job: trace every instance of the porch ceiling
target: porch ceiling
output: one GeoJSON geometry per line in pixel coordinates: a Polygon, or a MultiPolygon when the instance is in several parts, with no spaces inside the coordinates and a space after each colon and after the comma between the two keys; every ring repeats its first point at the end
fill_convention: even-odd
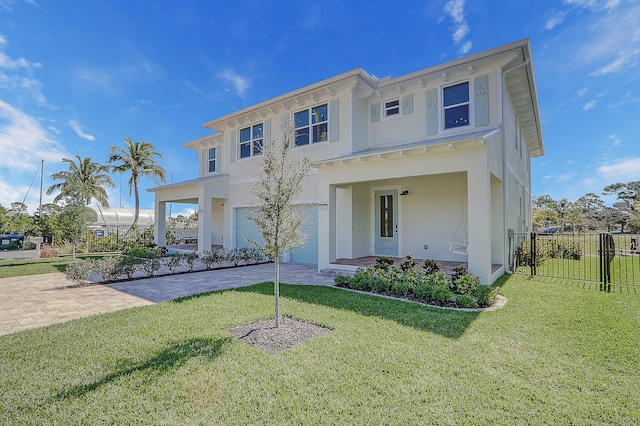
{"type": "Polygon", "coordinates": [[[220,183],[222,183],[226,186],[227,182],[223,178],[228,178],[228,173],[224,173],[211,176],[206,176],[193,179],[160,186],[147,189],[148,192],[161,192],[170,190],[174,190],[178,188],[193,186],[201,186],[208,182],[219,179],[224,181],[220,183]]]}
{"type": "Polygon", "coordinates": [[[420,152],[427,153],[440,150],[446,150],[468,146],[473,146],[479,143],[484,144],[486,140],[500,132],[501,128],[499,126],[466,133],[427,139],[396,145],[369,149],[314,163],[314,165],[320,167],[353,162],[354,161],[366,161],[373,158],[381,158],[391,156],[395,154],[404,155],[411,153],[420,152]]]}

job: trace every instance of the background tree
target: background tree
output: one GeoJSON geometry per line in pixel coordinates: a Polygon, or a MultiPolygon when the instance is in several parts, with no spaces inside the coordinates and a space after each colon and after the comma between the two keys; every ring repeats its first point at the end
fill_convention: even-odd
{"type": "Polygon", "coordinates": [[[61,181],[50,186],[46,193],[49,195],[57,191],[61,191],[54,199],[54,204],[66,198],[71,198],[76,199],[84,205],[90,204],[92,199],[94,199],[104,206],[109,208],[108,197],[106,187],[114,188],[115,186],[109,174],[109,167],[92,161],[90,157],[82,158],[76,154],[77,164],[73,159],[63,158],[62,162],[68,164],[68,170],[55,173],[51,175],[52,180],[61,181]]]}
{"type": "Polygon", "coordinates": [[[599,195],[592,193],[588,193],[576,200],[576,204],[581,208],[585,223],[587,228],[591,230],[603,229],[604,225],[603,218],[604,220],[604,214],[605,204],[599,195]]]}
{"type": "Polygon", "coordinates": [[[127,233],[132,229],[136,227],[139,217],[140,204],[139,195],[139,181],[141,176],[149,178],[158,184],[162,184],[165,180],[166,172],[157,162],[156,158],[164,158],[159,152],[154,151],[154,146],[147,142],[132,142],[128,136],[124,138],[126,145],[124,149],[113,145],[110,148],[112,152],[108,158],[108,163],[113,165],[112,167],[113,171],[121,173],[130,173],[130,177],[128,181],[130,196],[133,190],[135,205],[134,221],[127,233]]]}
{"type": "Polygon", "coordinates": [[[262,251],[274,260],[275,327],[279,328],[279,284],[280,280],[279,263],[280,257],[294,248],[304,245],[305,235],[301,230],[306,218],[300,211],[295,209],[294,202],[302,193],[309,174],[310,162],[306,157],[290,157],[289,149],[294,139],[294,132],[286,120],[281,126],[283,137],[282,141],[273,140],[267,143],[263,155],[263,165],[258,175],[256,184],[252,187],[251,192],[257,200],[257,206],[254,213],[249,215],[249,219],[255,223],[263,238],[264,244],[262,251]]]}
{"type": "Polygon", "coordinates": [[[614,220],[621,225],[621,232],[624,232],[626,224],[633,219],[634,206],[634,202],[640,201],[640,181],[633,181],[626,183],[617,183],[606,186],[603,190],[603,195],[616,195],[618,201],[612,204],[618,211],[618,212],[614,220]]]}

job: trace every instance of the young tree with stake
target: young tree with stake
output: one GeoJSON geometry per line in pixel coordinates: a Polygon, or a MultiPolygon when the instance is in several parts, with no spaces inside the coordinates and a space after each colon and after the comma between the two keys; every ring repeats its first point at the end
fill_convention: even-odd
{"type": "Polygon", "coordinates": [[[291,157],[289,148],[295,140],[295,132],[288,120],[281,123],[282,141],[272,140],[264,142],[263,157],[263,165],[257,176],[257,181],[251,190],[257,201],[257,206],[248,218],[255,223],[264,241],[264,246],[260,249],[274,261],[275,328],[279,328],[279,283],[280,279],[279,260],[282,255],[297,247],[304,245],[305,237],[302,228],[307,217],[300,211],[295,209],[294,201],[301,195],[309,175],[310,165],[309,159],[305,157],[291,157]]]}

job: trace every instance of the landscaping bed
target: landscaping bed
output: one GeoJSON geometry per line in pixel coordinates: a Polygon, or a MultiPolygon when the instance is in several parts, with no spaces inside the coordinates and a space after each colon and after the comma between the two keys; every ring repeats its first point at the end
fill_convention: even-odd
{"type": "Polygon", "coordinates": [[[400,298],[437,306],[469,309],[489,307],[496,302],[497,291],[495,287],[481,285],[480,280],[477,276],[470,274],[465,266],[459,266],[453,269],[451,277],[439,270],[438,263],[430,259],[426,259],[421,269],[416,269],[416,262],[411,255],[407,255],[398,267],[394,267],[394,257],[378,256],[374,267],[358,268],[353,276],[337,275],[334,280],[337,286],[362,291],[400,298]]]}

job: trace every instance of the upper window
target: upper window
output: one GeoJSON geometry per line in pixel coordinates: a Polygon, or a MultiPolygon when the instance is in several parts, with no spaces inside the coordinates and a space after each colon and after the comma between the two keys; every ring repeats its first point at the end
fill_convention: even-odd
{"type": "Polygon", "coordinates": [[[253,156],[262,154],[263,146],[263,123],[240,129],[240,158],[247,158],[253,156]]]}
{"type": "Polygon", "coordinates": [[[443,88],[444,114],[444,127],[446,129],[469,125],[469,83],[467,82],[443,88]]]}
{"type": "Polygon", "coordinates": [[[399,99],[395,99],[393,100],[385,101],[384,104],[384,118],[389,117],[391,116],[400,114],[400,101],[399,99]]]}
{"type": "Polygon", "coordinates": [[[208,171],[209,173],[213,173],[217,172],[217,166],[218,168],[217,159],[218,148],[210,148],[208,151],[208,171]]]}
{"type": "Polygon", "coordinates": [[[328,140],[328,108],[327,104],[318,106],[300,111],[294,114],[295,137],[295,146],[301,146],[308,145],[311,143],[323,142],[328,140]]]}

